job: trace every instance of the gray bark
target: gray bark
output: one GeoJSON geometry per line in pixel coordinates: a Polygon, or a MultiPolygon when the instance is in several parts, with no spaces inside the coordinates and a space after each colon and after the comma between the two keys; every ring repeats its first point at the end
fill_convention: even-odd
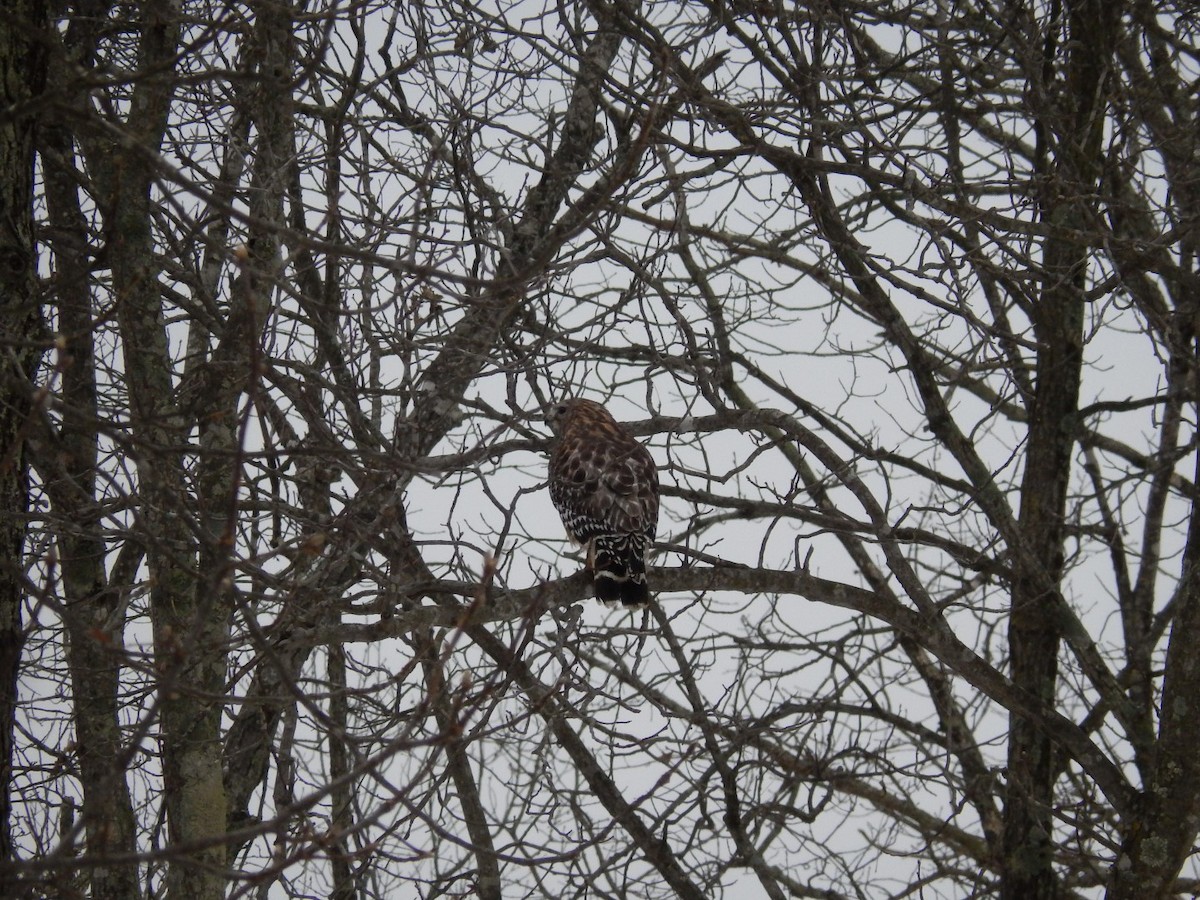
{"type": "Polygon", "coordinates": [[[41,355],[40,298],[38,287],[33,222],[33,200],[35,99],[42,90],[45,62],[39,43],[46,24],[44,5],[34,0],[16,0],[0,18],[0,109],[6,113],[0,117],[0,896],[16,894],[16,873],[9,865],[17,860],[12,833],[13,737],[22,649],[23,556],[28,500],[28,467],[24,444],[34,406],[32,379],[41,355]]]}

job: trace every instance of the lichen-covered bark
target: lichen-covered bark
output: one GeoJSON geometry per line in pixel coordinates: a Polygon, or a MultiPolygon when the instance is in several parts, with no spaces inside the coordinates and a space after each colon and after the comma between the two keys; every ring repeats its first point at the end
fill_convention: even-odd
{"type": "MultiPolygon", "coordinates": [[[[199,430],[200,455],[197,482],[201,543],[199,549],[200,571],[206,581],[196,598],[197,620],[203,630],[208,696],[222,696],[226,674],[225,648],[234,607],[230,552],[235,544],[246,416],[239,399],[257,390],[259,343],[279,267],[279,251],[288,158],[294,145],[289,99],[293,64],[291,5],[284,3],[263,3],[257,7],[256,27],[249,37],[257,63],[255,76],[248,90],[246,112],[255,125],[256,137],[252,152],[249,216],[251,226],[246,247],[238,250],[239,267],[215,349],[209,358],[197,367],[183,391],[191,398],[199,430]]],[[[220,740],[222,705],[213,701],[202,709],[206,722],[205,764],[210,766],[212,781],[206,788],[221,801],[212,806],[213,829],[226,830],[234,807],[241,819],[244,796],[237,791],[232,769],[225,767],[225,743],[220,740]]],[[[271,729],[262,736],[269,740],[271,729]]]]}
{"type": "MultiPolygon", "coordinates": [[[[24,592],[22,555],[28,502],[27,464],[24,449],[24,430],[31,407],[30,381],[40,355],[35,348],[39,327],[39,305],[33,223],[34,119],[33,99],[41,90],[44,60],[37,40],[45,25],[45,6],[36,0],[14,0],[0,17],[0,160],[0,353],[4,354],[0,363],[0,864],[15,858],[11,829],[12,744],[17,694],[17,678],[21,655],[21,603],[24,592]]],[[[0,877],[0,896],[16,896],[16,886],[0,877]]]]}

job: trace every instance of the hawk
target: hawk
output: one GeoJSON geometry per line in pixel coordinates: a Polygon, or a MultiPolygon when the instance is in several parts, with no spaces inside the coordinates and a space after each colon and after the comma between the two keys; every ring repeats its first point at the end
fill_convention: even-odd
{"type": "Polygon", "coordinates": [[[588,564],[593,573],[596,597],[609,605],[619,600],[625,607],[639,607],[650,601],[645,572],[645,550],[655,536],[659,506],[658,478],[655,463],[646,448],[600,404],[584,399],[569,399],[551,406],[546,418],[556,438],[549,460],[549,484],[551,497],[571,540],[587,548],[588,564]]]}

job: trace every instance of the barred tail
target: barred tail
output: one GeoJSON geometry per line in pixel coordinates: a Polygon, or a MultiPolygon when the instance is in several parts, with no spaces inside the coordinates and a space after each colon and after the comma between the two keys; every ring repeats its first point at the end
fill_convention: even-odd
{"type": "Polygon", "coordinates": [[[612,605],[618,601],[626,607],[641,607],[649,603],[650,596],[646,580],[644,556],[646,542],[638,535],[624,535],[615,537],[596,537],[595,542],[594,582],[597,599],[612,605]]]}

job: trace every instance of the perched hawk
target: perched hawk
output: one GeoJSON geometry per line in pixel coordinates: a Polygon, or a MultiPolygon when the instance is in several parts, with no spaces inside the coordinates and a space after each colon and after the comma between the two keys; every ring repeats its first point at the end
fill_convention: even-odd
{"type": "Polygon", "coordinates": [[[644,605],[650,600],[645,574],[645,550],[655,536],[659,506],[658,480],[655,464],[647,449],[601,405],[585,399],[569,399],[551,406],[546,420],[557,437],[549,458],[549,493],[571,539],[587,548],[588,563],[593,572],[596,597],[607,603],[619,601],[629,608],[644,605]]]}

